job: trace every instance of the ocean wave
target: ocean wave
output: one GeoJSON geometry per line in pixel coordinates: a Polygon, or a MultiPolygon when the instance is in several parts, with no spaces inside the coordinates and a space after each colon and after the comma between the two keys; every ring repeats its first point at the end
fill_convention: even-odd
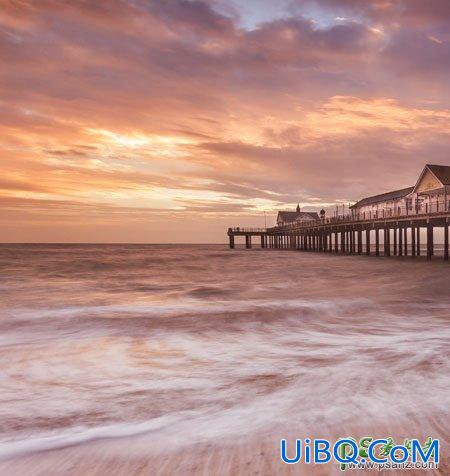
{"type": "MultiPolygon", "coordinates": [[[[191,314],[197,315],[204,314],[236,313],[262,310],[266,311],[271,310],[293,311],[304,310],[321,313],[349,311],[353,312],[357,309],[368,309],[372,308],[371,300],[360,298],[343,300],[323,300],[287,299],[277,300],[273,299],[243,300],[218,300],[207,302],[200,300],[186,299],[182,302],[158,302],[135,304],[125,304],[81,306],[73,306],[53,308],[14,308],[4,311],[4,315],[8,315],[16,319],[35,320],[49,318],[86,316],[105,316],[112,317],[132,315],[163,316],[168,317],[176,315],[191,314]]],[[[200,288],[198,293],[213,293],[214,291],[204,288],[200,288]]]]}
{"type": "Polygon", "coordinates": [[[58,434],[34,437],[27,439],[6,441],[0,442],[0,459],[7,459],[18,455],[51,450],[99,440],[121,438],[141,435],[146,434],[160,430],[165,427],[179,423],[187,414],[180,414],[178,415],[170,415],[164,416],[147,421],[135,423],[123,423],[87,428],[74,428],[58,434]]]}

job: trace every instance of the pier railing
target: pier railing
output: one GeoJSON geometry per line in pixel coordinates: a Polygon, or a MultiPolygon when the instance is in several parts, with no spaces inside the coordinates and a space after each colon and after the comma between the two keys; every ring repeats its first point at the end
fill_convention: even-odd
{"type": "Polygon", "coordinates": [[[317,225],[337,224],[341,225],[349,223],[374,221],[400,219],[418,217],[434,216],[450,212],[450,200],[447,199],[434,202],[430,204],[423,204],[419,206],[415,204],[407,207],[403,206],[399,206],[383,209],[376,209],[367,212],[340,214],[336,213],[318,220],[311,220],[303,222],[298,221],[284,225],[265,228],[249,227],[229,227],[228,233],[264,233],[276,231],[284,231],[297,230],[317,225]]]}
{"type": "Polygon", "coordinates": [[[371,211],[358,213],[338,214],[320,219],[302,222],[295,222],[280,226],[276,226],[272,228],[268,228],[268,230],[299,230],[297,229],[323,224],[344,224],[348,223],[373,221],[399,219],[418,217],[434,216],[450,212],[450,202],[446,200],[420,206],[396,207],[381,209],[375,209],[371,211]]]}
{"type": "Polygon", "coordinates": [[[232,228],[229,228],[228,230],[229,232],[238,233],[265,233],[267,232],[267,228],[260,228],[242,227],[236,227],[232,228]]]}

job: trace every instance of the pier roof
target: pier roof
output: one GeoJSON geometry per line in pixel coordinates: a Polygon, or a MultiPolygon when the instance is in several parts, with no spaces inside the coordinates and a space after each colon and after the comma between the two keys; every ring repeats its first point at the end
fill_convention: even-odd
{"type": "Polygon", "coordinates": [[[413,191],[414,187],[408,187],[406,188],[397,190],[377,195],[364,198],[359,201],[350,207],[351,208],[359,207],[363,206],[391,200],[399,199],[404,197],[409,194],[413,191]]]}
{"type": "Polygon", "coordinates": [[[319,219],[319,215],[315,212],[290,211],[279,211],[278,214],[278,218],[286,222],[292,222],[300,218],[304,217],[308,217],[314,220],[318,220],[319,219]]]}

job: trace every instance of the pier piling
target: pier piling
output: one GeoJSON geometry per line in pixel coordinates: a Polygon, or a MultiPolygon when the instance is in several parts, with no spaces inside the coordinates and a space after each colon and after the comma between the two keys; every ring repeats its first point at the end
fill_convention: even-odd
{"type": "Polygon", "coordinates": [[[444,260],[449,261],[449,226],[448,219],[445,219],[444,226],[444,260]]]}
{"type": "Polygon", "coordinates": [[[345,220],[335,219],[321,219],[308,224],[289,227],[277,227],[260,229],[238,228],[228,228],[229,249],[234,249],[236,245],[235,240],[236,236],[245,236],[245,248],[252,249],[252,237],[259,237],[261,248],[282,249],[322,252],[323,253],[371,255],[371,238],[372,230],[375,235],[375,255],[388,257],[392,255],[417,257],[421,255],[421,228],[426,228],[426,260],[431,260],[434,254],[434,228],[443,228],[444,244],[443,257],[445,261],[449,261],[449,236],[450,210],[427,216],[420,215],[398,216],[390,218],[376,218],[362,219],[349,217],[345,220]],[[383,238],[383,252],[380,253],[380,242],[383,238]],[[379,238],[382,232],[384,237],[379,238]]]}

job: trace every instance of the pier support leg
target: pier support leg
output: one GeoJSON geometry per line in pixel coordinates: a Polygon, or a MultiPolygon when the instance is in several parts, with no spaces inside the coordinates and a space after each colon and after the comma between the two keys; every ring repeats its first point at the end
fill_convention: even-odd
{"type": "Polygon", "coordinates": [[[334,234],[334,245],[335,251],[337,254],[339,250],[338,245],[338,234],[336,231],[334,234]]]}
{"type": "Polygon", "coordinates": [[[405,226],[404,231],[404,255],[407,256],[408,254],[408,249],[407,234],[408,228],[409,227],[405,226]]]}
{"type": "Polygon", "coordinates": [[[389,227],[387,229],[387,256],[391,257],[391,231],[389,227]]]}
{"type": "Polygon", "coordinates": [[[343,230],[341,233],[341,252],[344,253],[345,253],[345,233],[343,230]]]}
{"type": "Polygon", "coordinates": [[[417,231],[416,238],[416,255],[419,256],[421,255],[421,251],[420,246],[421,248],[420,241],[421,241],[420,232],[421,229],[420,226],[417,226],[416,231],[417,231]]]}
{"type": "Polygon", "coordinates": [[[234,249],[235,247],[234,236],[232,235],[230,236],[229,237],[229,247],[230,249],[234,249]]]}
{"type": "Polygon", "coordinates": [[[391,256],[390,255],[390,230],[387,226],[384,230],[384,255],[387,257],[391,256]]]}
{"type": "Polygon", "coordinates": [[[252,248],[251,247],[251,236],[249,235],[245,235],[246,247],[248,249],[252,248]]]}
{"type": "Polygon", "coordinates": [[[414,258],[416,255],[416,233],[415,228],[412,224],[411,227],[411,254],[414,258]]]}
{"type": "Polygon", "coordinates": [[[265,236],[263,235],[261,235],[261,247],[263,250],[266,246],[265,245],[265,236]]]}
{"type": "Polygon", "coordinates": [[[366,229],[366,255],[370,256],[370,229],[366,229]]]}
{"type": "Polygon", "coordinates": [[[449,261],[449,227],[447,221],[447,219],[444,224],[444,260],[449,261]]]}
{"type": "Polygon", "coordinates": [[[431,260],[431,258],[433,254],[434,245],[433,226],[430,222],[427,225],[427,260],[431,260]]]}
{"type": "Polygon", "coordinates": [[[358,255],[361,255],[362,253],[362,231],[360,228],[358,231],[358,255]]]}
{"type": "Polygon", "coordinates": [[[398,227],[394,226],[393,231],[393,238],[394,242],[393,245],[393,255],[396,256],[397,256],[397,228],[398,227]]]}
{"type": "Polygon", "coordinates": [[[374,229],[375,235],[375,255],[378,256],[379,256],[380,252],[379,247],[380,249],[379,236],[379,229],[377,228],[374,229]]]}
{"type": "Polygon", "coordinates": [[[398,243],[398,254],[399,256],[403,256],[403,230],[400,226],[398,230],[399,233],[398,238],[399,238],[398,243]]]}

